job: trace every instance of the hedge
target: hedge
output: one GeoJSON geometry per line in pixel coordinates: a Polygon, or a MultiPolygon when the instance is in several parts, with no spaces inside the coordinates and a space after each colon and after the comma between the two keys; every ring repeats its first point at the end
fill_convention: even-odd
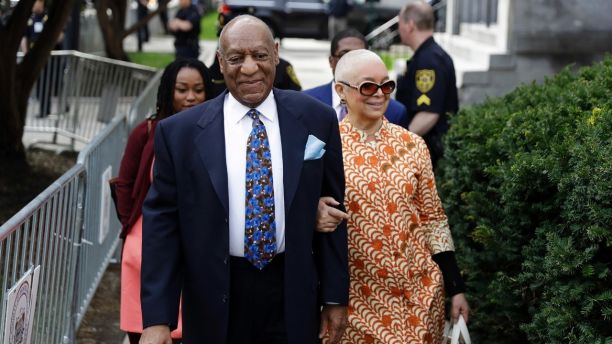
{"type": "Polygon", "coordinates": [[[465,109],[451,119],[451,127],[445,139],[445,157],[437,170],[438,186],[451,226],[457,249],[457,257],[468,284],[467,296],[473,311],[469,326],[475,343],[612,343],[612,64],[612,58],[608,57],[602,62],[574,73],[568,68],[540,85],[523,85],[502,98],[489,99],[483,104],[465,109]]]}

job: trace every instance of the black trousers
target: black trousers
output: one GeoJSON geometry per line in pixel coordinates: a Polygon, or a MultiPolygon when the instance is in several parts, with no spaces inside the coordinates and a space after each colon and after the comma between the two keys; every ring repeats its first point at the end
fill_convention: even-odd
{"type": "Polygon", "coordinates": [[[231,257],[230,264],[231,275],[229,305],[230,306],[228,336],[228,344],[288,344],[284,315],[284,254],[277,255],[263,270],[259,270],[244,258],[231,257]]]}

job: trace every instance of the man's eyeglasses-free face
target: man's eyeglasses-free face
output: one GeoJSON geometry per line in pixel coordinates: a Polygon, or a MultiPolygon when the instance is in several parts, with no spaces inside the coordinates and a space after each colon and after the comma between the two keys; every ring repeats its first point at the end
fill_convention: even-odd
{"type": "Polygon", "coordinates": [[[371,96],[375,94],[378,90],[380,88],[382,92],[386,95],[390,94],[396,89],[396,84],[393,80],[389,80],[381,84],[379,84],[369,81],[364,81],[357,86],[355,86],[343,81],[337,81],[342,84],[358,90],[361,95],[366,96],[371,96]]]}

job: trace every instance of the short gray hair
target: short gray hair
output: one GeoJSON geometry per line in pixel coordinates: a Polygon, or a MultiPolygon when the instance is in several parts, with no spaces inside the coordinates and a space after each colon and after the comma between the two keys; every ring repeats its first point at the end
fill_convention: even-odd
{"type": "Polygon", "coordinates": [[[336,81],[352,82],[355,77],[355,65],[363,63],[375,63],[380,62],[381,64],[385,64],[380,57],[375,53],[369,50],[365,49],[358,49],[346,53],[339,61],[336,66],[335,73],[334,77],[336,81]]]}

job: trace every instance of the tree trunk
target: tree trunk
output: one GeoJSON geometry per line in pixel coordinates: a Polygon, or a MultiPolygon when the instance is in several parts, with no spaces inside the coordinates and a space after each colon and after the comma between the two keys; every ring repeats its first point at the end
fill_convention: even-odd
{"type": "Polygon", "coordinates": [[[125,27],[128,7],[127,0],[99,0],[95,2],[96,13],[105,44],[105,49],[107,57],[125,61],[130,61],[123,47],[123,41],[127,36],[136,32],[141,27],[147,24],[149,20],[167,7],[168,0],[159,0],[159,5],[157,10],[149,13],[146,17],[137,22],[128,28],[125,27]]]}
{"type": "Polygon", "coordinates": [[[0,81],[0,124],[0,160],[8,165],[13,163],[25,165],[25,150],[22,142],[29,94],[36,80],[48,58],[66,22],[75,0],[55,1],[49,6],[48,19],[37,41],[24,57],[21,62],[17,65],[16,57],[23,34],[26,30],[34,0],[21,0],[15,6],[5,25],[0,27],[0,81]]]}
{"type": "Polygon", "coordinates": [[[28,94],[24,97],[20,96],[19,91],[20,87],[16,84],[15,72],[16,67],[15,56],[10,59],[2,57],[2,61],[8,61],[12,59],[13,63],[0,63],[0,92],[3,96],[0,102],[0,134],[0,161],[11,163],[25,164],[26,159],[24,146],[22,140],[24,130],[25,118],[25,114],[27,107],[28,94]]]}

